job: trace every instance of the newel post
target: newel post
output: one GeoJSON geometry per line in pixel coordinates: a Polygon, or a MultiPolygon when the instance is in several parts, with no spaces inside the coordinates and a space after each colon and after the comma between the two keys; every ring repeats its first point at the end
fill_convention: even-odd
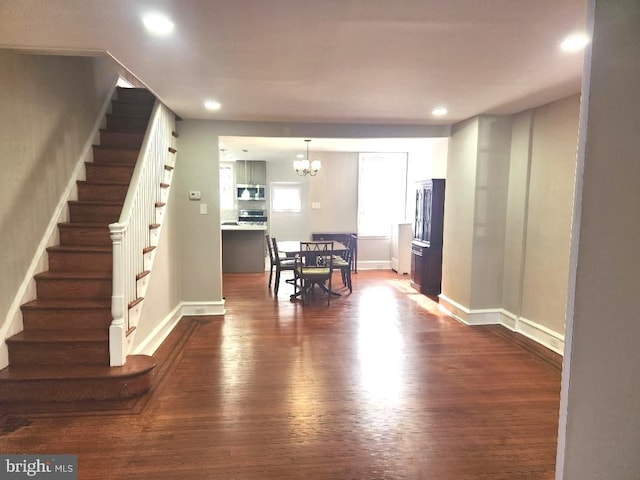
{"type": "Polygon", "coordinates": [[[126,339],[125,305],[124,278],[123,266],[124,262],[123,241],[126,228],[123,224],[115,223],[109,225],[113,251],[113,278],[111,310],[113,319],[109,329],[109,340],[110,362],[110,366],[123,366],[126,362],[126,349],[125,345],[126,339]]]}

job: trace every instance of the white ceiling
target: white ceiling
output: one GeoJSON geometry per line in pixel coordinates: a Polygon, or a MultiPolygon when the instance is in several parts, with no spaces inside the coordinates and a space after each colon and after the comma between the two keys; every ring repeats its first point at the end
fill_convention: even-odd
{"type": "Polygon", "coordinates": [[[585,30],[586,0],[143,0],[0,0],[0,47],[52,53],[84,53],[107,52],[125,66],[182,118],[195,119],[430,125],[451,124],[482,113],[513,113],[579,92],[583,55],[562,53],[558,45],[567,34],[585,30]],[[140,17],[148,11],[165,12],[175,23],[175,31],[167,37],[154,37],[144,30],[140,17]],[[213,112],[203,109],[204,99],[215,99],[222,103],[221,110],[213,112]],[[442,119],[434,118],[430,110],[444,104],[450,113],[442,119]]]}

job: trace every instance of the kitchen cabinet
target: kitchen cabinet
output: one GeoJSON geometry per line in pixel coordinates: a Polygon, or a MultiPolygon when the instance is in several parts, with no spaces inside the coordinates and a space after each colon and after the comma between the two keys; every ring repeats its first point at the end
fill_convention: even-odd
{"type": "Polygon", "coordinates": [[[266,226],[257,226],[225,225],[221,226],[222,240],[222,269],[223,273],[261,273],[265,271],[265,244],[266,226]]]}
{"type": "Polygon", "coordinates": [[[445,179],[433,179],[418,183],[416,191],[414,230],[414,238],[411,243],[411,285],[423,294],[432,295],[438,295],[441,291],[442,257],[445,184],[445,179]]]}
{"type": "Polygon", "coordinates": [[[242,161],[240,160],[236,162],[236,183],[239,185],[266,185],[266,161],[242,161]]]}

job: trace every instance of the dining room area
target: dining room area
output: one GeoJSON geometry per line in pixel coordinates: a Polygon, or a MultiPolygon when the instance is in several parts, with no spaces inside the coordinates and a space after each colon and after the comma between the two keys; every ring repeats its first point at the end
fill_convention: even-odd
{"type": "Polygon", "coordinates": [[[285,275],[284,284],[294,285],[294,292],[289,295],[290,301],[300,301],[304,304],[316,299],[317,296],[324,296],[329,307],[332,297],[340,297],[344,294],[353,292],[352,273],[357,273],[357,234],[322,234],[314,233],[311,241],[296,241],[288,240],[280,241],[268,234],[265,237],[269,259],[269,276],[268,287],[274,289],[274,298],[278,297],[282,275],[285,275]],[[340,288],[334,281],[334,273],[339,274],[340,288]]]}

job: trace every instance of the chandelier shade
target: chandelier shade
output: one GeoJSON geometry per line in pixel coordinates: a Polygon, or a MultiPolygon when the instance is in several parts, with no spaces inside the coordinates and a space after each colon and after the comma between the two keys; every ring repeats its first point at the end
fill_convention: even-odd
{"type": "Polygon", "coordinates": [[[315,176],[321,168],[321,163],[319,160],[315,160],[311,161],[309,158],[309,148],[310,138],[305,140],[307,146],[306,149],[307,149],[306,158],[303,160],[296,160],[293,162],[294,168],[298,176],[315,176]]]}

